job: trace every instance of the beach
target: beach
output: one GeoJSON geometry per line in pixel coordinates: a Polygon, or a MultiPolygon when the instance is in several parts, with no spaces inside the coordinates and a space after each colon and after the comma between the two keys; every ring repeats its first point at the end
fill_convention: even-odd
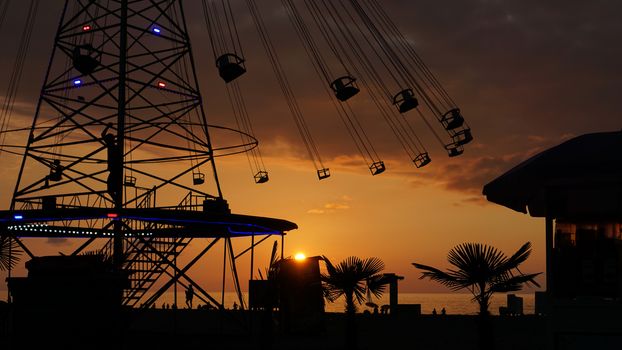
{"type": "MultiPolygon", "coordinates": [[[[431,314],[435,308],[439,314],[442,308],[445,308],[448,314],[459,315],[475,315],[478,311],[478,305],[472,301],[472,295],[465,293],[398,293],[398,304],[421,304],[421,314],[431,314]]],[[[527,315],[534,314],[534,293],[517,293],[516,295],[523,298],[523,313],[527,315]]],[[[499,294],[494,296],[491,300],[490,310],[493,315],[499,315],[499,307],[506,305],[507,299],[506,294],[499,294]]],[[[344,312],[344,304],[343,297],[332,303],[330,302],[325,302],[325,311],[332,313],[340,313],[344,312]]],[[[224,304],[226,308],[233,309],[234,302],[239,304],[236,293],[232,292],[224,292],[224,304]]],[[[162,304],[167,304],[172,305],[174,301],[174,292],[166,292],[156,306],[156,308],[162,308],[162,304]]],[[[389,293],[385,293],[380,299],[372,298],[373,302],[379,305],[389,304],[389,293]]],[[[185,308],[183,296],[183,291],[178,291],[178,304],[181,308],[185,308]]],[[[221,300],[221,295],[218,291],[210,294],[219,301],[221,300]]],[[[372,309],[363,305],[359,305],[359,312],[372,309]]],[[[244,300],[248,300],[248,293],[243,293],[244,300]]],[[[195,307],[201,303],[199,300],[195,300],[195,307]]]]}

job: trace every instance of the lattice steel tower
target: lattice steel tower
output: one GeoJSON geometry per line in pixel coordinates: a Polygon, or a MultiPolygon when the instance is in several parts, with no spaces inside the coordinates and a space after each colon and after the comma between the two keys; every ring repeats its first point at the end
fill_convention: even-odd
{"type": "MultiPolygon", "coordinates": [[[[296,225],[283,220],[231,214],[220,187],[214,159],[219,156],[248,150],[256,146],[255,138],[249,144],[213,147],[198,83],[181,0],[130,1],[126,0],[92,1],[66,1],[56,36],[53,50],[33,121],[10,208],[1,215],[5,233],[16,239],[25,251],[32,256],[22,237],[74,237],[89,238],[72,254],[80,254],[101,237],[111,240],[99,251],[111,257],[115,268],[131,272],[132,287],[124,292],[124,303],[130,305],[154,303],[143,298],[154,281],[169,267],[175,271],[175,281],[186,271],[174,265],[173,258],[195,237],[213,238],[204,250],[203,255],[220,238],[231,249],[230,239],[238,236],[282,234],[296,225]]],[[[234,258],[231,250],[236,285],[239,291],[234,258]]],[[[206,299],[214,300],[204,291],[206,299]]],[[[201,288],[188,278],[189,283],[201,288]]]]}

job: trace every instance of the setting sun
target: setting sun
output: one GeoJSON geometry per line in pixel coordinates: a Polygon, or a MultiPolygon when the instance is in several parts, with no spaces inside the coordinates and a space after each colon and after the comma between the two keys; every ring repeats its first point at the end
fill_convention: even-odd
{"type": "Polygon", "coordinates": [[[301,261],[306,259],[306,258],[305,254],[301,252],[297,252],[299,253],[296,253],[294,257],[296,259],[294,260],[301,261]]]}

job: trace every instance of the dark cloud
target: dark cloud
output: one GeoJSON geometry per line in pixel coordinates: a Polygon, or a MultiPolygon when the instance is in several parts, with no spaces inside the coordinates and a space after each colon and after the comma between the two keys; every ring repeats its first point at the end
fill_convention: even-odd
{"type": "Polygon", "coordinates": [[[515,165],[520,161],[524,159],[524,155],[512,155],[501,157],[483,157],[465,161],[460,164],[454,164],[444,165],[437,173],[437,180],[440,180],[448,189],[473,193],[481,192],[483,185],[492,180],[501,173],[515,165]]]}
{"type": "MultiPolygon", "coordinates": [[[[442,181],[448,189],[477,193],[481,186],[533,151],[536,143],[553,145],[560,135],[619,129],[622,107],[619,102],[619,93],[622,89],[622,64],[622,23],[619,19],[622,3],[614,0],[526,1],[515,0],[419,1],[389,0],[380,2],[406,35],[413,40],[416,49],[463,111],[473,130],[477,142],[468,146],[463,158],[449,159],[433,136],[421,122],[413,119],[413,124],[434,158],[427,171],[403,171],[417,176],[411,182],[422,185],[428,181],[442,181]]],[[[262,9],[283,64],[320,151],[328,159],[341,166],[361,166],[356,148],[326,97],[278,1],[262,2],[262,9]]],[[[306,153],[293,121],[282,98],[247,10],[242,2],[235,2],[237,21],[249,71],[240,81],[257,137],[270,157],[287,145],[293,155],[304,159],[306,153]]],[[[185,5],[202,89],[207,106],[210,122],[234,126],[221,82],[217,76],[198,0],[185,5]]],[[[41,84],[61,6],[61,1],[45,1],[42,6],[19,96],[20,101],[34,105],[41,84]]],[[[351,103],[381,158],[409,161],[382,118],[361,99],[351,103]]],[[[11,3],[13,13],[0,32],[5,40],[0,59],[5,72],[10,70],[24,17],[17,4],[11,3]]],[[[6,81],[0,84],[0,93],[6,90],[6,81]]],[[[30,110],[22,104],[23,113],[30,110]]]]}
{"type": "Polygon", "coordinates": [[[413,13],[394,12],[402,24],[413,23],[407,29],[419,44],[420,52],[443,81],[449,84],[449,90],[464,107],[475,129],[482,135],[505,137],[507,132],[527,134],[531,128],[550,135],[570,131],[586,131],[619,128],[620,107],[615,102],[615,91],[619,91],[622,83],[610,77],[621,75],[622,69],[618,63],[622,57],[622,48],[614,44],[622,39],[622,24],[617,17],[622,7],[617,1],[545,1],[453,1],[450,6],[445,2],[420,1],[412,4],[413,13]]]}
{"type": "Polygon", "coordinates": [[[548,148],[558,144],[573,136],[567,134],[550,139],[535,135],[529,135],[525,137],[514,136],[508,138],[507,142],[521,145],[522,149],[514,153],[502,154],[495,155],[494,147],[479,145],[478,153],[487,155],[479,156],[466,156],[455,162],[442,162],[434,167],[425,168],[425,170],[417,173],[410,182],[413,187],[437,185],[449,190],[464,193],[468,197],[462,202],[467,203],[483,203],[484,199],[481,195],[483,186],[530,157],[548,148]]]}

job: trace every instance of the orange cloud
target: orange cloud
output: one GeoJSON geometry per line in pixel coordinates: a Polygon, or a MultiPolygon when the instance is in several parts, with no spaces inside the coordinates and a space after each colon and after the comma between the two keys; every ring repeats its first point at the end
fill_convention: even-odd
{"type": "Polygon", "coordinates": [[[345,210],[350,209],[350,206],[346,204],[336,203],[328,203],[324,205],[324,208],[331,210],[345,210]]]}
{"type": "Polygon", "coordinates": [[[345,203],[352,201],[351,197],[347,195],[340,196],[341,202],[332,202],[326,203],[320,208],[315,208],[307,210],[307,214],[327,214],[334,213],[338,211],[348,210],[351,208],[349,204],[345,203]]]}

